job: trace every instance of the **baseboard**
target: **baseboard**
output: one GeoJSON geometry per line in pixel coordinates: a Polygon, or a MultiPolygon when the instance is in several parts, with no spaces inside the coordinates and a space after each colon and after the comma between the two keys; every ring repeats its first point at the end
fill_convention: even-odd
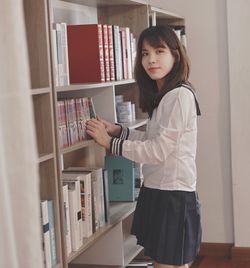
{"type": "Polygon", "coordinates": [[[231,250],[233,246],[233,244],[229,243],[202,243],[201,246],[200,253],[199,251],[199,256],[203,256],[208,257],[206,256],[219,257],[228,257],[228,259],[231,255],[231,250]]]}
{"type": "Polygon", "coordinates": [[[233,261],[250,261],[250,247],[237,247],[233,246],[231,250],[231,254],[233,261]]]}

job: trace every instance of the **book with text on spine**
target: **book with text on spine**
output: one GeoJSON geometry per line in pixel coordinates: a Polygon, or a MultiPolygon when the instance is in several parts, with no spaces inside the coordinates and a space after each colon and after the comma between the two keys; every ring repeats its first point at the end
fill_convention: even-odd
{"type": "Polygon", "coordinates": [[[104,58],[103,45],[103,41],[102,24],[84,24],[82,25],[67,25],[68,49],[69,63],[70,83],[77,83],[100,82],[105,82],[104,58]]]}

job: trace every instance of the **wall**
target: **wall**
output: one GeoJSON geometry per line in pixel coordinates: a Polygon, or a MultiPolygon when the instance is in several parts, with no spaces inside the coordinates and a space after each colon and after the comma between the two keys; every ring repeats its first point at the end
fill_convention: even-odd
{"type": "Polygon", "coordinates": [[[250,108],[250,82],[249,78],[250,70],[250,56],[249,52],[250,42],[249,28],[250,14],[250,2],[247,0],[240,0],[236,1],[232,0],[227,0],[228,22],[229,57],[230,89],[231,115],[231,137],[232,159],[233,196],[234,204],[234,215],[235,243],[236,247],[250,247],[250,218],[249,214],[250,198],[249,192],[250,186],[250,181],[249,177],[250,171],[249,159],[250,143],[250,126],[249,122],[250,108]]]}
{"type": "Polygon", "coordinates": [[[186,1],[184,0],[151,0],[150,3],[155,6],[160,7],[184,16],[186,20],[186,26],[188,42],[188,52],[191,59],[191,75],[190,79],[196,87],[202,111],[202,116],[199,120],[198,151],[197,156],[198,178],[198,189],[202,205],[203,242],[226,243],[233,243],[234,239],[233,224],[232,184],[231,165],[230,136],[230,122],[229,87],[227,35],[226,12],[226,0],[211,0],[207,1],[193,0],[186,1]]]}

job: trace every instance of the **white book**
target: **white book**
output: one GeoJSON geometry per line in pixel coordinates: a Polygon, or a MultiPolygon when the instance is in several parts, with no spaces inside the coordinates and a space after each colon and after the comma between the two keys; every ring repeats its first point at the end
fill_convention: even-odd
{"type": "Polygon", "coordinates": [[[91,172],[91,178],[92,186],[91,184],[92,190],[92,204],[93,210],[92,208],[93,223],[95,231],[99,228],[103,226],[105,223],[105,212],[104,199],[103,178],[103,172],[102,168],[96,167],[71,167],[67,169],[69,170],[68,171],[85,171],[91,172]]]}
{"type": "Polygon", "coordinates": [[[128,79],[132,79],[132,64],[131,47],[131,43],[130,28],[128,27],[122,27],[120,28],[125,30],[125,36],[126,48],[127,64],[128,75],[128,79]]]}
{"type": "Polygon", "coordinates": [[[44,250],[45,262],[45,266],[46,268],[50,268],[52,267],[51,258],[51,253],[50,238],[49,227],[48,208],[48,204],[47,200],[42,200],[41,203],[41,211],[43,230],[43,236],[44,250]]]}
{"type": "Polygon", "coordinates": [[[54,71],[55,75],[54,76],[55,82],[54,80],[55,86],[59,86],[59,80],[58,65],[59,61],[58,63],[57,45],[57,36],[56,29],[53,29],[52,32],[52,47],[53,53],[54,65],[53,63],[54,71]]]}
{"type": "Polygon", "coordinates": [[[73,251],[77,251],[81,246],[83,241],[82,238],[82,228],[81,209],[80,188],[80,182],[77,180],[68,180],[64,179],[64,183],[68,184],[69,189],[68,193],[69,199],[69,213],[70,217],[71,235],[71,239],[72,249],[73,251]]]}
{"type": "Polygon", "coordinates": [[[54,222],[54,208],[53,206],[54,204],[53,200],[49,200],[47,201],[48,207],[48,213],[49,225],[50,241],[51,255],[51,259],[52,267],[54,267],[57,263],[56,245],[55,227],[54,222]]]}
{"type": "Polygon", "coordinates": [[[56,36],[57,52],[57,56],[58,66],[57,64],[58,70],[58,82],[59,86],[63,86],[64,84],[63,64],[63,60],[62,43],[62,36],[61,38],[62,33],[61,29],[61,25],[60,23],[56,23],[55,25],[56,31],[56,36]]]}
{"type": "Polygon", "coordinates": [[[115,25],[113,25],[113,44],[114,52],[115,68],[116,80],[122,80],[123,78],[122,60],[122,56],[121,41],[119,31],[119,26],[115,25]]]}
{"type": "Polygon", "coordinates": [[[63,73],[63,85],[66,86],[70,84],[69,79],[69,68],[68,51],[67,33],[67,24],[63,22],[59,25],[61,25],[61,39],[62,51],[62,55],[63,73]]]}
{"type": "Polygon", "coordinates": [[[69,212],[69,207],[68,190],[68,185],[66,184],[64,185],[63,186],[63,193],[64,211],[64,217],[65,227],[64,229],[66,244],[67,249],[66,247],[67,257],[72,252],[71,237],[70,219],[69,212]]]}
{"type": "Polygon", "coordinates": [[[64,171],[63,174],[63,178],[69,180],[71,179],[80,181],[81,195],[81,202],[82,222],[82,232],[83,238],[88,237],[89,237],[93,234],[92,227],[92,212],[91,191],[91,172],[84,172],[78,173],[70,171],[71,172],[64,171]]]}

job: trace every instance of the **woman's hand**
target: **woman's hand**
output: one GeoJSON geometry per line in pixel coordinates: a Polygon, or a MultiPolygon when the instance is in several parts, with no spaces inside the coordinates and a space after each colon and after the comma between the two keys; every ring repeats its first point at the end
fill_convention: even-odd
{"type": "Polygon", "coordinates": [[[97,115],[97,120],[103,123],[109,135],[113,136],[114,137],[119,137],[121,131],[121,127],[118,125],[116,125],[107,121],[103,119],[98,116],[97,115]]]}
{"type": "Polygon", "coordinates": [[[86,122],[86,132],[100,145],[107,149],[111,148],[110,147],[111,138],[108,133],[105,125],[102,120],[96,119],[91,119],[86,122]]]}

